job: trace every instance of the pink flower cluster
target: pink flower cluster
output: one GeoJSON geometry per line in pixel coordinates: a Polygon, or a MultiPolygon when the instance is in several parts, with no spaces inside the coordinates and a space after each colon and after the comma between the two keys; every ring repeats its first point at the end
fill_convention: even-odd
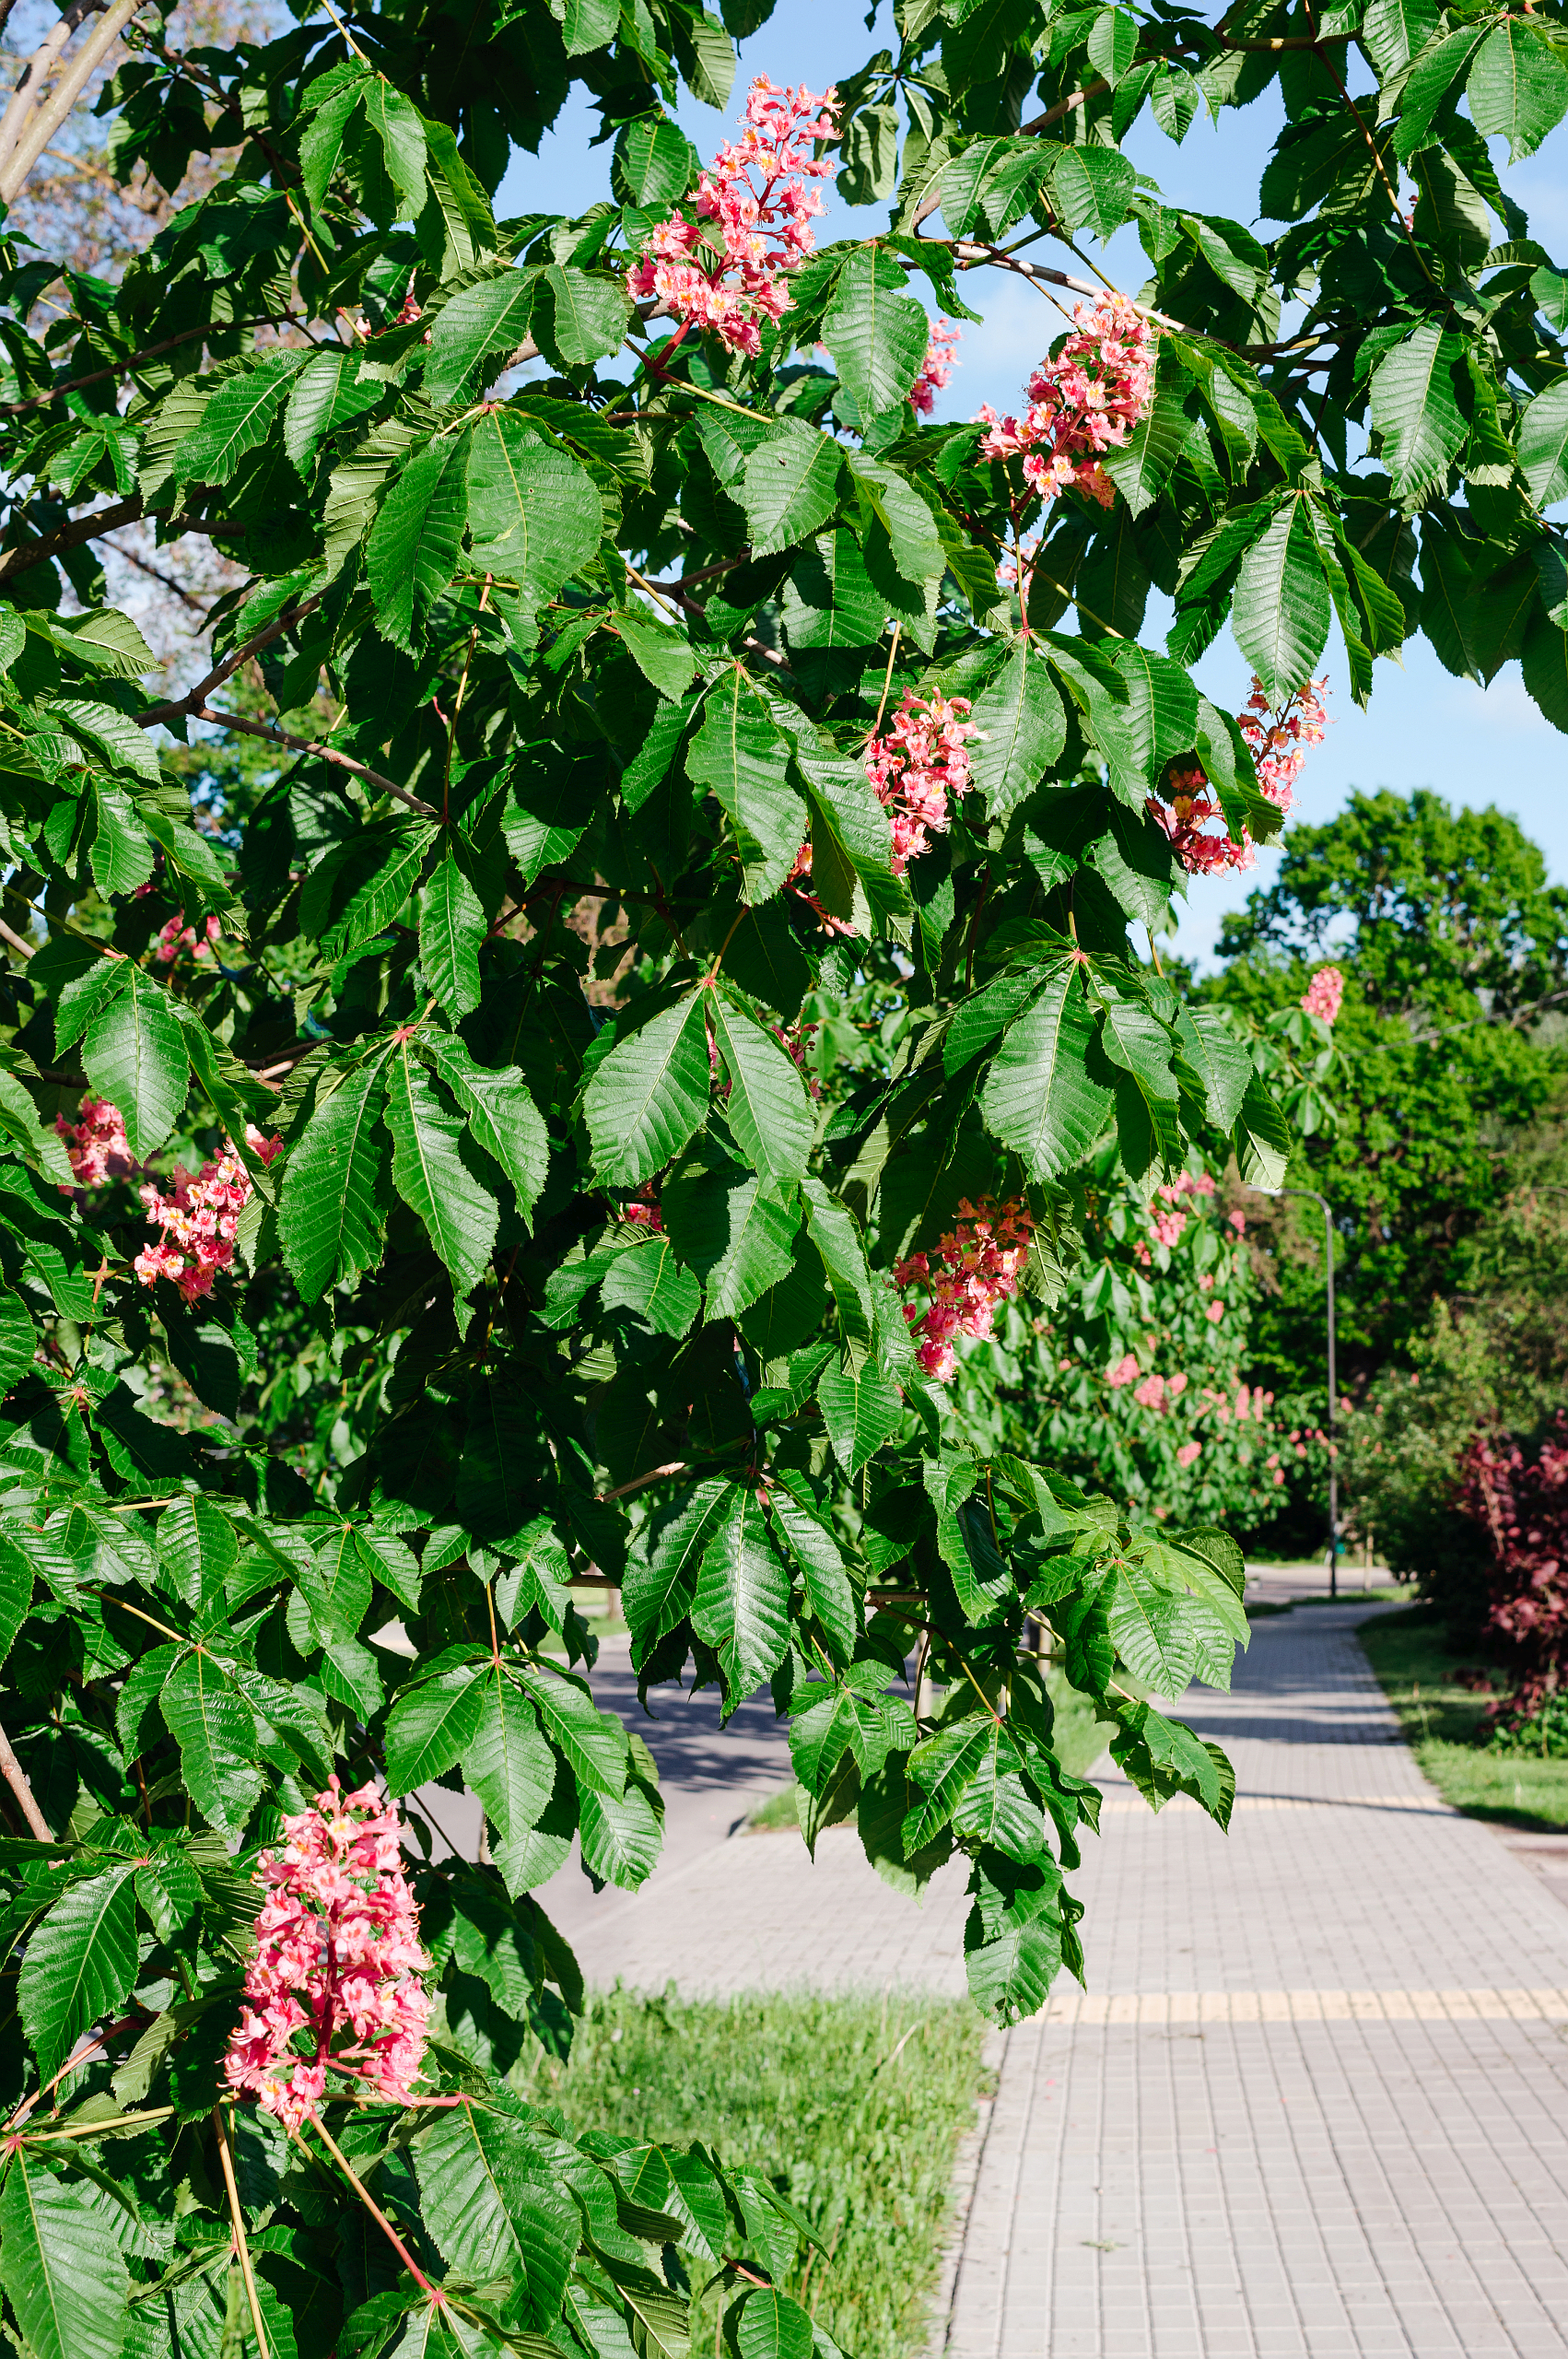
{"type": "Polygon", "coordinates": [[[930,834],[945,832],[950,823],[950,804],[968,791],[970,772],[966,741],[978,734],[977,725],[969,721],[970,699],[907,692],[887,734],[871,737],[864,758],[865,771],[890,816],[893,841],[892,864],[895,874],[903,875],[910,861],[929,849],[930,834]]]}
{"type": "Polygon", "coordinates": [[[85,1189],[101,1185],[110,1180],[130,1176],[137,1168],[130,1153],[122,1115],[115,1106],[89,1096],[81,1100],[78,1121],[73,1125],[64,1115],[56,1117],[54,1128],[65,1145],[68,1157],[78,1184],[85,1189]]]}
{"type": "Polygon", "coordinates": [[[1344,978],[1341,970],[1332,965],[1320,968],[1316,972],[1299,1003],[1304,1012],[1332,1026],[1336,1020],[1340,1008],[1344,989],[1344,978]]]}
{"type": "Polygon", "coordinates": [[[815,97],[804,87],[781,88],[761,75],[750,85],[742,137],[721,147],[710,170],[703,173],[692,208],[696,219],[676,211],[651,231],[643,253],[628,276],[629,289],[636,298],[656,297],[682,323],[681,335],[694,325],[714,332],[729,349],[755,356],[760,351],[761,322],[780,319],[792,301],[782,274],[815,248],[812,219],[825,209],[821,193],[810,183],[833,172],[834,163],[811,154],[813,144],[837,138],[833,92],[815,97]]]}
{"type": "Polygon", "coordinates": [[[262,1854],[257,1875],[271,1890],[254,1925],[258,1948],[246,1972],[244,2009],[230,2039],[225,2068],[229,2087],[252,2094],[288,2129],[297,2129],[325,2097],[329,2071],[369,2095],[392,2103],[414,2104],[427,2042],[429,1997],[422,1978],[432,1963],[420,1942],[418,1911],[403,1871],[400,1818],[370,1784],[345,1796],[334,1775],[312,1809],[285,1819],[283,1852],[262,1854]]]}
{"type": "Polygon", "coordinates": [[[935,392],[946,386],[954,369],[960,365],[954,358],[954,349],[961,337],[961,329],[943,316],[930,330],[926,356],[908,397],[919,415],[930,416],[933,408],[935,392]]]}
{"type": "MultiPolygon", "coordinates": [[[[1295,781],[1305,758],[1305,748],[1321,742],[1328,723],[1322,699],[1328,685],[1326,678],[1297,690],[1274,712],[1256,675],[1247,703],[1237,722],[1253,757],[1259,785],[1266,798],[1286,814],[1293,805],[1295,781]]],[[[1162,797],[1151,797],[1147,805],[1189,874],[1246,871],[1255,865],[1256,849],[1245,826],[1238,840],[1229,836],[1210,780],[1199,766],[1172,771],[1162,797]],[[1210,832],[1210,823],[1218,821],[1218,832],[1210,832]]]]}
{"type": "Polygon", "coordinates": [[[171,965],[185,950],[197,958],[208,957],[220,933],[219,920],[215,916],[208,916],[201,935],[192,927],[182,925],[180,917],[171,918],[159,932],[153,955],[158,964],[171,965]]]}
{"type": "Polygon", "coordinates": [[[977,1205],[963,1198],[955,1229],[942,1238],[936,1256],[917,1252],[895,1267],[892,1279],[898,1287],[922,1286],[930,1297],[925,1307],[907,1303],[904,1315],[919,1341],[916,1354],[921,1368],[939,1381],[950,1381],[957,1366],[952,1339],[959,1333],[982,1338],[991,1333],[996,1307],[1018,1292],[1034,1226],[1034,1219],[1019,1198],[999,1206],[988,1196],[977,1205]]]}
{"type": "Polygon", "coordinates": [[[1169,1209],[1163,1211],[1151,1207],[1151,1225],[1157,1242],[1168,1250],[1174,1249],[1184,1233],[1188,1215],[1179,1205],[1183,1196],[1213,1196],[1216,1185],[1208,1172],[1195,1176],[1184,1171],[1172,1182],[1160,1185],[1155,1191],[1156,1200],[1169,1209]]]}
{"type": "Polygon", "coordinates": [[[629,1225],[645,1226],[653,1234],[664,1234],[664,1223],[653,1183],[650,1180],[638,1190],[636,1197],[620,1207],[620,1218],[629,1225]]]}
{"type": "Polygon", "coordinates": [[[1262,792],[1286,813],[1293,806],[1295,782],[1304,765],[1306,748],[1323,742],[1328,723],[1323,699],[1328,688],[1328,677],[1297,689],[1276,712],[1271,710],[1260,683],[1255,675],[1251,693],[1237,723],[1251,752],[1262,792]]]}
{"type": "Polygon", "coordinates": [[[1074,328],[1055,357],[1041,364],[1028,381],[1029,405],[1021,417],[1001,416],[987,404],[976,415],[990,429],[979,444],[981,456],[1000,460],[1022,455],[1024,479],[1044,499],[1073,486],[1108,509],[1115,489],[1099,463],[1099,453],[1123,444],[1150,405],[1153,389],[1154,330],[1146,316],[1126,298],[1114,292],[1093,306],[1079,305],[1074,328]]]}
{"type": "MultiPolygon", "coordinates": [[[[160,1275],[173,1282],[187,1303],[211,1293],[215,1273],[231,1267],[239,1217],[252,1192],[251,1179],[236,1150],[229,1144],[216,1162],[209,1160],[194,1177],[177,1165],[171,1193],[165,1195],[153,1184],[139,1191],[149,1217],[162,1232],[160,1240],[137,1255],[134,1266],[140,1282],[150,1286],[160,1275]]],[[[246,1143],[265,1164],[283,1150],[281,1138],[265,1139],[253,1126],[247,1126],[246,1143]]]]}

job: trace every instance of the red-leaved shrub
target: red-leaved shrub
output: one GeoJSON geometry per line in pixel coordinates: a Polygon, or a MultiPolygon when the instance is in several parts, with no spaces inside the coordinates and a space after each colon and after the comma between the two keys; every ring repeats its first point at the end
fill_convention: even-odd
{"type": "Polygon", "coordinates": [[[1461,1505],[1489,1533],[1492,1564],[1487,1624],[1517,1675],[1517,1690],[1493,1707],[1493,1719],[1532,1714],[1568,1675],[1568,1419],[1559,1413],[1555,1438],[1544,1439],[1533,1459],[1516,1443],[1497,1444],[1478,1438],[1465,1455],[1461,1505]]]}

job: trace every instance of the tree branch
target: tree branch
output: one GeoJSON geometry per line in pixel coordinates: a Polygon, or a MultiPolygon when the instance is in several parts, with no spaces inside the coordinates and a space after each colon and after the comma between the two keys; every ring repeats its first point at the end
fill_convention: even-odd
{"type": "MultiPolygon", "coordinates": [[[[139,494],[74,520],[37,541],[14,547],[0,558],[0,582],[131,522],[172,512],[168,506],[146,511],[139,494]]],[[[245,529],[237,523],[190,519],[181,524],[181,534],[197,533],[215,536],[245,529]]]]}
{"type": "Polygon", "coordinates": [[[269,723],[204,706],[191,713],[190,717],[254,736],[295,751],[311,755],[347,770],[399,801],[419,816],[433,819],[439,817],[436,810],[402,786],[333,746],[319,741],[308,741],[283,731],[269,723]]]}
{"type": "Polygon", "coordinates": [[[43,1815],[28,1779],[4,1730],[0,1727],[0,1772],[15,1796],[28,1824],[40,1840],[54,1841],[53,1831],[43,1815]]]}
{"type": "Polygon", "coordinates": [[[49,100],[23,121],[12,149],[0,167],[0,200],[12,205],[49,142],[72,111],[92,76],[144,0],[113,0],[113,5],[71,60],[49,100]]]}
{"type": "MultiPolygon", "coordinates": [[[[131,373],[146,361],[194,340],[216,333],[214,322],[207,321],[136,352],[117,363],[61,382],[48,391],[14,402],[0,404],[0,417],[15,417],[51,403],[68,393],[131,373]]],[[[245,327],[294,324],[304,327],[309,323],[303,316],[287,312],[277,315],[266,314],[225,324],[224,333],[245,327]]]]}
{"type": "Polygon", "coordinates": [[[248,660],[319,605],[324,593],[319,593],[287,607],[249,640],[227,656],[183,698],[160,705],[137,717],[139,725],[145,728],[182,717],[202,717],[200,711],[211,691],[222,686],[248,660]]]}

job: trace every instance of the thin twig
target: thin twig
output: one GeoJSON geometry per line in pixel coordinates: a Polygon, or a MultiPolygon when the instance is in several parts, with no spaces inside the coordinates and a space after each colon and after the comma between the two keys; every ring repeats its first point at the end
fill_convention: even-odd
{"type": "Polygon", "coordinates": [[[240,2201],[231,2152],[222,2116],[221,2105],[214,2106],[212,2116],[217,2141],[220,2162],[229,2206],[235,2244],[250,2307],[260,2359],[270,2359],[270,2351],[262,2320],[259,2302],[240,2201]]]}
{"type": "Polygon", "coordinates": [[[345,769],[394,798],[421,817],[435,819],[439,816],[433,806],[410,793],[406,789],[338,749],[320,741],[310,741],[294,735],[266,722],[204,706],[189,717],[239,731],[298,752],[316,757],[345,769]]]}
{"type": "Polygon", "coordinates": [[[137,717],[138,725],[146,728],[181,717],[200,717],[199,709],[204,706],[210,692],[224,684],[243,663],[321,604],[323,593],[318,593],[285,608],[274,620],[219,662],[185,698],[156,706],[137,717]]]}
{"type": "Polygon", "coordinates": [[[15,1795],[28,1825],[41,1841],[53,1841],[55,1837],[37,1802],[28,1778],[4,1729],[0,1727],[0,1772],[15,1795]]]}
{"type": "MultiPolygon", "coordinates": [[[[319,2113],[311,2113],[308,2118],[339,2165],[369,2212],[380,2226],[417,2283],[434,2302],[444,2306],[446,2298],[441,2287],[432,2283],[416,2263],[405,2245],[328,2131],[319,2113]]],[[[298,2132],[294,2133],[302,2146],[304,2142],[298,2132]]]]}
{"type": "Polygon", "coordinates": [[[605,1503],[628,1495],[660,1480],[673,1477],[689,1472],[687,1461],[673,1461],[651,1470],[626,1483],[595,1496],[600,1503],[605,1503]]]}

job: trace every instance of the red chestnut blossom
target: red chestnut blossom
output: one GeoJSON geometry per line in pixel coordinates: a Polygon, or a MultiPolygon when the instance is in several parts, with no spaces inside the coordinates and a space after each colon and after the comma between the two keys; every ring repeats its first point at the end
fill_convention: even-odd
{"type": "Polygon", "coordinates": [[[1223,1317],[1225,1306],[1223,1300],[1217,1298],[1207,1305],[1205,1316],[1211,1324],[1218,1324],[1223,1317]]]}
{"type": "Polygon", "coordinates": [[[970,772],[966,741],[978,734],[977,725],[969,721],[970,699],[907,690],[886,734],[871,737],[863,761],[866,772],[890,816],[893,840],[892,866],[895,874],[904,874],[909,862],[929,849],[930,833],[945,832],[950,823],[950,804],[968,791],[970,772]]]}
{"type": "Polygon", "coordinates": [[[1106,1373],[1106,1383],[1112,1389],[1119,1389],[1136,1381],[1139,1375],[1139,1366],[1135,1356],[1129,1353],[1106,1373]]]}
{"type": "Polygon", "coordinates": [[[65,1145],[68,1157],[78,1184],[85,1189],[99,1186],[109,1180],[130,1176],[137,1168],[129,1149],[122,1116],[117,1107],[88,1095],[81,1099],[78,1121],[74,1126],[64,1115],[57,1116],[54,1128],[65,1145]]]}
{"type": "Polygon", "coordinates": [[[629,1225],[644,1226],[656,1235],[664,1233],[663,1215],[657,1201],[654,1184],[650,1180],[638,1191],[637,1197],[619,1207],[619,1217],[629,1225]]]}
{"type": "Polygon", "coordinates": [[[929,1290],[929,1305],[905,1305],[905,1317],[920,1340],[916,1354],[922,1369],[940,1381],[949,1381],[957,1368],[952,1340],[958,1333],[982,1338],[991,1333],[996,1306],[1017,1293],[1035,1221],[1021,1200],[1014,1198],[999,1207],[989,1196],[977,1204],[961,1199],[957,1227],[942,1237],[935,1258],[919,1252],[895,1266],[892,1279],[900,1288],[918,1285],[929,1290]]]}
{"type": "Polygon", "coordinates": [[[1041,498],[1049,499],[1072,486],[1108,508],[1115,498],[1114,487],[1099,464],[1099,453],[1122,444],[1149,407],[1153,389],[1155,329],[1129,299],[1113,292],[1095,303],[1077,306],[1074,327],[1055,357],[1042,363],[1028,381],[1029,405],[1021,417],[1000,416],[989,403],[976,416],[990,428],[978,446],[982,456],[995,460],[1022,456],[1024,480],[1041,498]]]}
{"type": "Polygon", "coordinates": [[[1239,1209],[1235,1209],[1228,1215],[1228,1221],[1238,1236],[1245,1234],[1246,1225],[1246,1215],[1239,1209]]]}
{"type": "Polygon", "coordinates": [[[231,2089],[255,2094],[262,2107],[294,2130],[327,2095],[329,2072],[342,2077],[333,2094],[363,2093],[392,2103],[414,2104],[427,2041],[429,1997],[422,1979],[432,1963],[420,1942],[418,1910],[403,1872],[400,1817],[370,1784],[345,1796],[334,1774],[314,1808],[284,1820],[284,1850],[262,1854],[257,1875],[271,1890],[254,1925],[258,1947],[246,1973],[244,2008],[229,2042],[225,2072],[231,2089]]]}
{"type": "Polygon", "coordinates": [[[815,249],[812,219],[825,209],[820,191],[807,184],[834,171],[832,160],[812,157],[813,144],[837,138],[834,92],[815,97],[804,86],[781,89],[760,75],[750,87],[742,137],[721,147],[710,170],[703,173],[689,218],[677,210],[652,230],[627,283],[634,297],[657,297],[682,322],[681,335],[693,325],[712,331],[730,350],[758,354],[762,321],[780,319],[792,301],[782,274],[815,249]]]}
{"type": "MultiPolygon", "coordinates": [[[[1248,701],[1237,722],[1253,755],[1260,789],[1267,798],[1286,814],[1293,808],[1294,783],[1305,758],[1305,747],[1321,742],[1328,722],[1321,699],[1328,686],[1326,678],[1299,689],[1274,713],[1255,674],[1248,701]]],[[[1256,848],[1245,825],[1238,839],[1229,836],[1212,786],[1199,766],[1172,772],[1160,796],[1150,798],[1147,805],[1189,874],[1250,870],[1256,861],[1256,848]],[[1210,832],[1211,822],[1218,822],[1218,832],[1210,832]]]]}
{"type": "Polygon", "coordinates": [[[1310,981],[1307,991],[1298,1003],[1308,1015],[1320,1018],[1330,1026],[1336,1021],[1341,1004],[1344,989],[1344,978],[1341,970],[1332,965],[1318,969],[1310,981]]]}
{"type": "MultiPolygon", "coordinates": [[[[150,1220],[162,1230],[161,1240],[138,1253],[133,1267],[143,1285],[152,1285],[160,1275],[172,1281],[188,1303],[211,1293],[215,1273],[230,1268],[240,1215],[252,1193],[252,1179],[231,1144],[216,1163],[209,1160],[195,1177],[178,1165],[171,1193],[165,1195],[153,1184],[139,1190],[150,1220]]],[[[281,1138],[265,1139],[253,1126],[247,1126],[246,1143],[265,1164],[282,1151],[281,1138]]]]}
{"type": "Polygon", "coordinates": [[[212,956],[212,945],[219,939],[220,928],[216,916],[208,916],[202,935],[191,927],[182,925],[180,917],[171,918],[159,932],[153,955],[158,964],[171,965],[185,950],[197,959],[212,956]]]}
{"type": "Polygon", "coordinates": [[[1159,1373],[1152,1373],[1134,1391],[1132,1399],[1141,1406],[1156,1411],[1164,1409],[1165,1398],[1165,1380],[1159,1373]]]}
{"type": "Polygon", "coordinates": [[[958,364],[953,357],[954,349],[961,336],[961,329],[944,317],[931,327],[926,356],[908,397],[916,411],[924,417],[932,413],[935,392],[945,387],[958,364]]]}
{"type": "Polygon", "coordinates": [[[1202,1444],[1197,1440],[1190,1440],[1179,1447],[1176,1454],[1178,1464],[1184,1468],[1191,1465],[1201,1453],[1202,1444]]]}
{"type": "MultiPolygon", "coordinates": [[[[1193,1175],[1183,1170],[1173,1181],[1160,1185],[1154,1193],[1164,1204],[1174,1208],[1164,1213],[1151,1208],[1151,1223],[1157,1241],[1168,1250],[1175,1249],[1184,1232],[1189,1215],[1178,1206],[1180,1198],[1190,1195],[1211,1196],[1215,1191],[1215,1183],[1209,1174],[1193,1175]]],[[[1146,1253],[1140,1257],[1147,1261],[1146,1253]]]]}

